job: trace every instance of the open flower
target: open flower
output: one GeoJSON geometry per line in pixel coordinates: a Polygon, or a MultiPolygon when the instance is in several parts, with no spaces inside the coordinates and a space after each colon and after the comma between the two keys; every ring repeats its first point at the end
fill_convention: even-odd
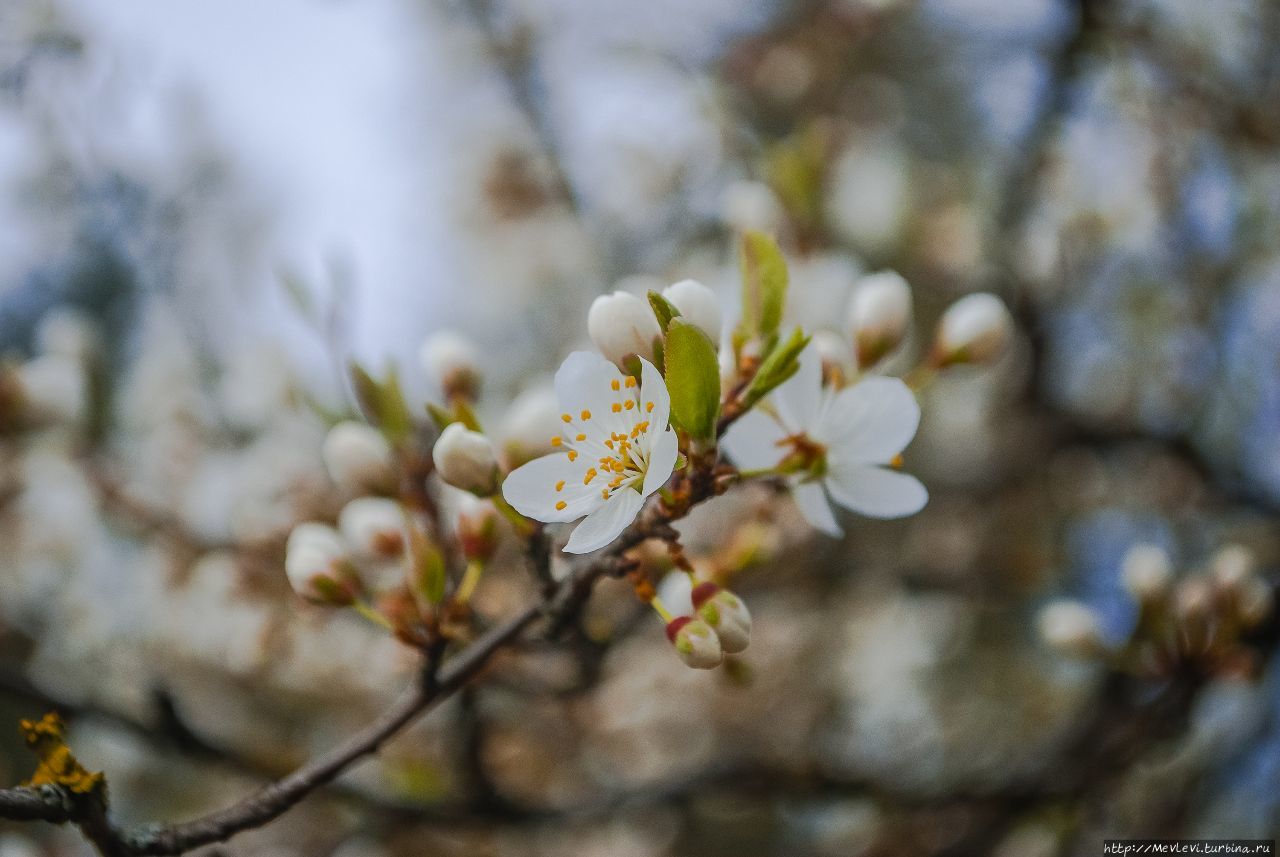
{"type": "Polygon", "coordinates": [[[560,451],[536,459],[514,470],[503,484],[503,497],[523,515],[545,522],[568,522],[586,516],[565,545],[565,552],[586,553],[608,545],[634,520],[646,498],[664,484],[673,471],[678,452],[677,435],[668,427],[670,399],[662,376],[653,365],[643,358],[640,383],[633,376],[625,376],[610,362],[591,352],[575,352],[566,359],[555,376],[556,397],[562,408],[562,433],[551,441],[560,451]]]}
{"type": "Polygon", "coordinates": [[[739,468],[746,470],[774,470],[789,477],[795,502],[810,525],[835,537],[842,533],[829,505],[826,494],[846,508],[870,517],[889,518],[907,516],[920,510],[927,501],[927,491],[916,478],[887,468],[915,435],[921,414],[913,393],[898,379],[872,376],[838,392],[822,385],[821,359],[812,344],[800,354],[798,373],[776,389],[767,402],[738,419],[723,438],[723,446],[739,468]]]}

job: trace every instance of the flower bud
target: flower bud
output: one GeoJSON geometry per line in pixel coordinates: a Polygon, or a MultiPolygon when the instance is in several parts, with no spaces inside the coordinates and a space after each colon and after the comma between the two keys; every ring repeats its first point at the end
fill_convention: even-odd
{"type": "Polygon", "coordinates": [[[745,650],[749,645],[752,621],[749,611],[737,596],[711,582],[705,582],[694,587],[691,598],[698,615],[716,632],[724,653],[734,654],[745,650]]]}
{"type": "Polygon", "coordinates": [[[478,396],[481,374],[479,368],[479,356],[475,345],[468,339],[457,332],[445,330],[436,333],[427,338],[421,347],[419,354],[421,363],[428,377],[441,388],[447,398],[461,397],[470,400],[478,396]]]}
{"type": "Polygon", "coordinates": [[[493,444],[484,434],[467,429],[463,424],[456,422],[448,425],[438,438],[432,452],[436,470],[444,481],[454,486],[481,496],[489,496],[497,491],[499,480],[499,469],[493,444]]]}
{"type": "Polygon", "coordinates": [[[553,389],[548,386],[538,386],[523,391],[512,402],[503,420],[500,432],[502,448],[509,466],[513,469],[539,456],[556,451],[551,439],[560,437],[563,426],[560,417],[561,412],[553,389]]]}
{"type": "Polygon", "coordinates": [[[661,330],[651,308],[645,300],[626,292],[616,291],[612,294],[599,296],[593,301],[588,314],[588,333],[593,342],[603,355],[625,371],[628,358],[636,356],[652,361],[654,354],[654,344],[661,336],[661,330]]]}
{"type": "Polygon", "coordinates": [[[491,502],[466,492],[457,492],[455,504],[455,530],[459,545],[466,559],[471,560],[489,561],[498,547],[498,513],[491,502]]]}
{"type": "Polygon", "coordinates": [[[933,361],[940,367],[965,363],[990,364],[1000,357],[1007,347],[1012,335],[1012,319],[1003,301],[992,293],[974,293],[959,299],[945,311],[939,325],[934,347],[933,361]]]}
{"type": "Polygon", "coordinates": [[[15,375],[18,401],[23,421],[40,424],[56,423],[74,424],[83,420],[88,408],[88,394],[84,370],[77,360],[61,355],[46,355],[32,360],[18,367],[15,375]]]}
{"type": "Polygon", "coordinates": [[[1124,587],[1137,601],[1149,603],[1161,599],[1168,593],[1172,576],[1170,559],[1164,549],[1152,544],[1138,544],[1129,549],[1122,560],[1121,577],[1124,587]]]}
{"type": "Polygon", "coordinates": [[[906,280],[894,271],[883,271],[862,277],[857,283],[851,296],[848,311],[848,323],[860,367],[871,367],[898,346],[905,338],[912,315],[912,294],[906,280]]]}
{"type": "Polygon", "coordinates": [[[346,420],[333,426],[327,434],[322,449],[322,457],[329,473],[335,484],[349,491],[386,490],[394,485],[395,478],[391,448],[380,432],[365,423],[346,420]]]}
{"type": "Polygon", "coordinates": [[[770,233],[776,232],[784,217],[784,209],[775,192],[766,184],[757,181],[739,180],[727,185],[720,196],[719,209],[721,220],[734,231],[741,232],[752,230],[770,233]]]}
{"type": "Polygon", "coordinates": [[[1103,650],[1099,617],[1093,609],[1077,601],[1063,599],[1051,602],[1042,608],[1037,618],[1037,625],[1040,636],[1050,647],[1061,653],[1072,657],[1085,658],[1100,654],[1103,650]]]}
{"type": "Polygon", "coordinates": [[[1247,629],[1261,624],[1271,613],[1274,605],[1274,594],[1272,586],[1260,576],[1254,575],[1247,580],[1237,594],[1237,609],[1240,620],[1247,629]]]}
{"type": "Polygon", "coordinates": [[[1240,591],[1250,579],[1255,577],[1256,563],[1253,553],[1246,547],[1236,544],[1230,544],[1221,548],[1214,556],[1211,562],[1211,574],[1216,584],[1224,590],[1235,593],[1240,591]]]}
{"type": "Polygon", "coordinates": [[[357,555],[373,558],[394,558],[400,556],[404,549],[404,513],[400,504],[393,500],[377,497],[361,497],[348,502],[338,516],[338,529],[346,543],[357,555]]]}
{"type": "Polygon", "coordinates": [[[308,601],[327,606],[343,606],[351,604],[359,593],[359,584],[338,531],[326,525],[317,523],[303,523],[294,528],[287,541],[285,567],[290,584],[296,593],[308,601]]]}
{"type": "Polygon", "coordinates": [[[696,669],[712,669],[724,661],[719,637],[705,621],[685,616],[674,618],[666,627],[666,633],[681,659],[689,666],[696,669]]]}
{"type": "Polygon", "coordinates": [[[721,336],[722,324],[722,313],[718,298],[712,290],[696,280],[685,279],[663,289],[663,296],[679,310],[681,318],[703,330],[711,339],[714,344],[718,344],[721,336]]]}

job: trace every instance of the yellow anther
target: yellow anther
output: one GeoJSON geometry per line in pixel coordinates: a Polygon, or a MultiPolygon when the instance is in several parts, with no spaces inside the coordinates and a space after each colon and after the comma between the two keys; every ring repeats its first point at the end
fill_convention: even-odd
{"type": "MultiPolygon", "coordinates": [[[[608,500],[609,496],[609,489],[605,488],[607,489],[602,489],[601,493],[602,499],[608,500]]],[[[617,383],[615,380],[615,384],[617,383]]]]}
{"type": "Polygon", "coordinates": [[[585,409],[581,411],[580,416],[583,421],[591,419],[591,412],[585,409]]]}
{"type": "Polygon", "coordinates": [[[614,441],[612,438],[605,441],[605,445],[610,449],[614,449],[614,441]]]}
{"type": "Polygon", "coordinates": [[[560,436],[555,436],[550,439],[550,443],[553,447],[557,447],[561,446],[563,442],[563,438],[560,436]]]}
{"type": "Polygon", "coordinates": [[[576,436],[576,441],[581,442],[586,440],[586,433],[581,433],[576,436]]]}
{"type": "Polygon", "coordinates": [[[612,390],[616,391],[620,391],[620,384],[619,380],[615,379],[611,381],[612,390]]]}
{"type": "Polygon", "coordinates": [[[903,455],[899,454],[893,457],[889,463],[890,467],[897,469],[901,468],[904,463],[903,455]]]}
{"type": "Polygon", "coordinates": [[[645,407],[646,413],[651,413],[655,406],[655,402],[648,402],[645,407]]]}
{"type": "Polygon", "coordinates": [[[556,483],[555,488],[556,492],[562,491],[565,485],[565,480],[561,480],[556,483]]]}
{"type": "Polygon", "coordinates": [[[561,419],[566,423],[572,422],[572,418],[570,414],[566,413],[561,415],[561,419]]]}
{"type": "Polygon", "coordinates": [[[588,484],[594,479],[597,474],[597,470],[594,468],[590,468],[586,473],[583,482],[584,485],[588,484]]]}
{"type": "Polygon", "coordinates": [[[576,461],[578,454],[575,450],[569,450],[567,454],[570,462],[576,461]]]}
{"type": "Polygon", "coordinates": [[[563,500],[556,502],[555,507],[558,511],[567,508],[567,502],[563,500]]]}
{"type": "Polygon", "coordinates": [[[634,408],[635,404],[634,400],[629,399],[625,401],[624,406],[626,410],[630,410],[634,408]]]}
{"type": "Polygon", "coordinates": [[[635,378],[632,376],[627,376],[625,380],[625,385],[627,388],[631,388],[635,387],[637,383],[635,378]]]}
{"type": "Polygon", "coordinates": [[[615,413],[619,413],[622,411],[622,407],[621,403],[614,403],[612,406],[612,411],[615,413]]]}

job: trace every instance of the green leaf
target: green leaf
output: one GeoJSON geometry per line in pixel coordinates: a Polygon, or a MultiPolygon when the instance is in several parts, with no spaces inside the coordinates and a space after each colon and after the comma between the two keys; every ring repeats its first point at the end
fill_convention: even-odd
{"type": "Polygon", "coordinates": [[[679,310],[669,301],[657,291],[651,290],[647,294],[649,302],[664,334],[666,333],[672,319],[680,315],[679,310]]]}
{"type": "Polygon", "coordinates": [[[408,526],[407,530],[409,537],[408,541],[412,564],[411,584],[416,594],[431,605],[436,605],[443,601],[446,581],[446,569],[443,556],[440,551],[430,539],[416,527],[408,526]]]}
{"type": "Polygon", "coordinates": [[[379,382],[359,364],[353,362],[349,368],[353,388],[359,409],[369,423],[380,429],[389,442],[395,445],[406,439],[412,430],[412,418],[394,370],[389,371],[385,381],[379,382]]]}
{"type": "Polygon", "coordinates": [[[755,231],[747,231],[742,238],[740,256],[742,280],[743,332],[748,337],[757,335],[766,338],[776,333],[781,322],[785,305],[788,282],[788,275],[785,260],[774,239],[769,235],[755,231]]]}
{"type": "Polygon", "coordinates": [[[720,405],[720,388],[719,369],[715,346],[705,332],[693,325],[676,318],[670,322],[665,343],[666,379],[671,399],[671,415],[673,423],[696,439],[707,440],[714,436],[720,405]]]}
{"type": "Polygon", "coordinates": [[[796,328],[789,337],[770,351],[742,397],[742,406],[744,410],[750,408],[770,392],[797,372],[799,368],[798,357],[807,345],[810,339],[800,328],[796,328]]]}

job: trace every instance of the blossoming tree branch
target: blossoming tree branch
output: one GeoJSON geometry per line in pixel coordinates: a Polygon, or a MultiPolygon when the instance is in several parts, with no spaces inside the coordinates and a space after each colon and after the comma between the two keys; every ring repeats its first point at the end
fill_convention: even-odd
{"type": "MultiPolygon", "coordinates": [[[[750,481],[768,482],[789,492],[803,518],[820,534],[841,536],[839,508],[878,519],[913,515],[928,502],[924,484],[904,471],[904,454],[921,420],[915,391],[950,366],[989,363],[1002,354],[1012,333],[1004,303],[990,293],[963,297],[945,312],[922,362],[901,381],[880,370],[905,340],[912,323],[912,296],[906,281],[892,271],[865,277],[849,301],[847,341],[816,340],[802,329],[784,329],[788,283],[785,261],[770,236],[747,232],[741,244],[742,288],[736,323],[726,327],[716,293],[692,279],[643,296],[619,291],[596,299],[586,316],[587,331],[597,350],[571,352],[555,374],[553,390],[528,392],[511,405],[505,438],[499,444],[476,416],[482,371],[474,347],[455,333],[438,334],[424,345],[421,358],[442,394],[421,416],[410,411],[394,373],[380,379],[353,366],[353,385],[364,419],[336,422],[322,452],[334,485],[352,497],[334,521],[301,523],[288,538],[284,572],[298,596],[331,609],[351,609],[421,654],[417,681],[399,703],[345,743],[223,810],[183,823],[123,829],[109,815],[106,777],[85,770],[66,745],[56,716],[22,726],[40,765],[26,783],[0,791],[0,818],[75,824],[104,856],[179,854],[266,824],[379,748],[419,716],[481,674],[499,652],[535,635],[552,640],[576,619],[598,579],[625,578],[665,628],[673,656],[696,669],[714,669],[750,645],[752,620],[745,601],[727,587],[732,568],[702,575],[687,558],[674,525],[694,507],[750,481]],[[504,542],[516,543],[540,583],[541,598],[508,616],[482,615],[471,602],[504,542]],[[670,559],[664,579],[642,553],[656,546],[670,559]]],[[[0,391],[8,400],[0,413],[41,414],[43,386],[18,373],[0,391]]]]}

